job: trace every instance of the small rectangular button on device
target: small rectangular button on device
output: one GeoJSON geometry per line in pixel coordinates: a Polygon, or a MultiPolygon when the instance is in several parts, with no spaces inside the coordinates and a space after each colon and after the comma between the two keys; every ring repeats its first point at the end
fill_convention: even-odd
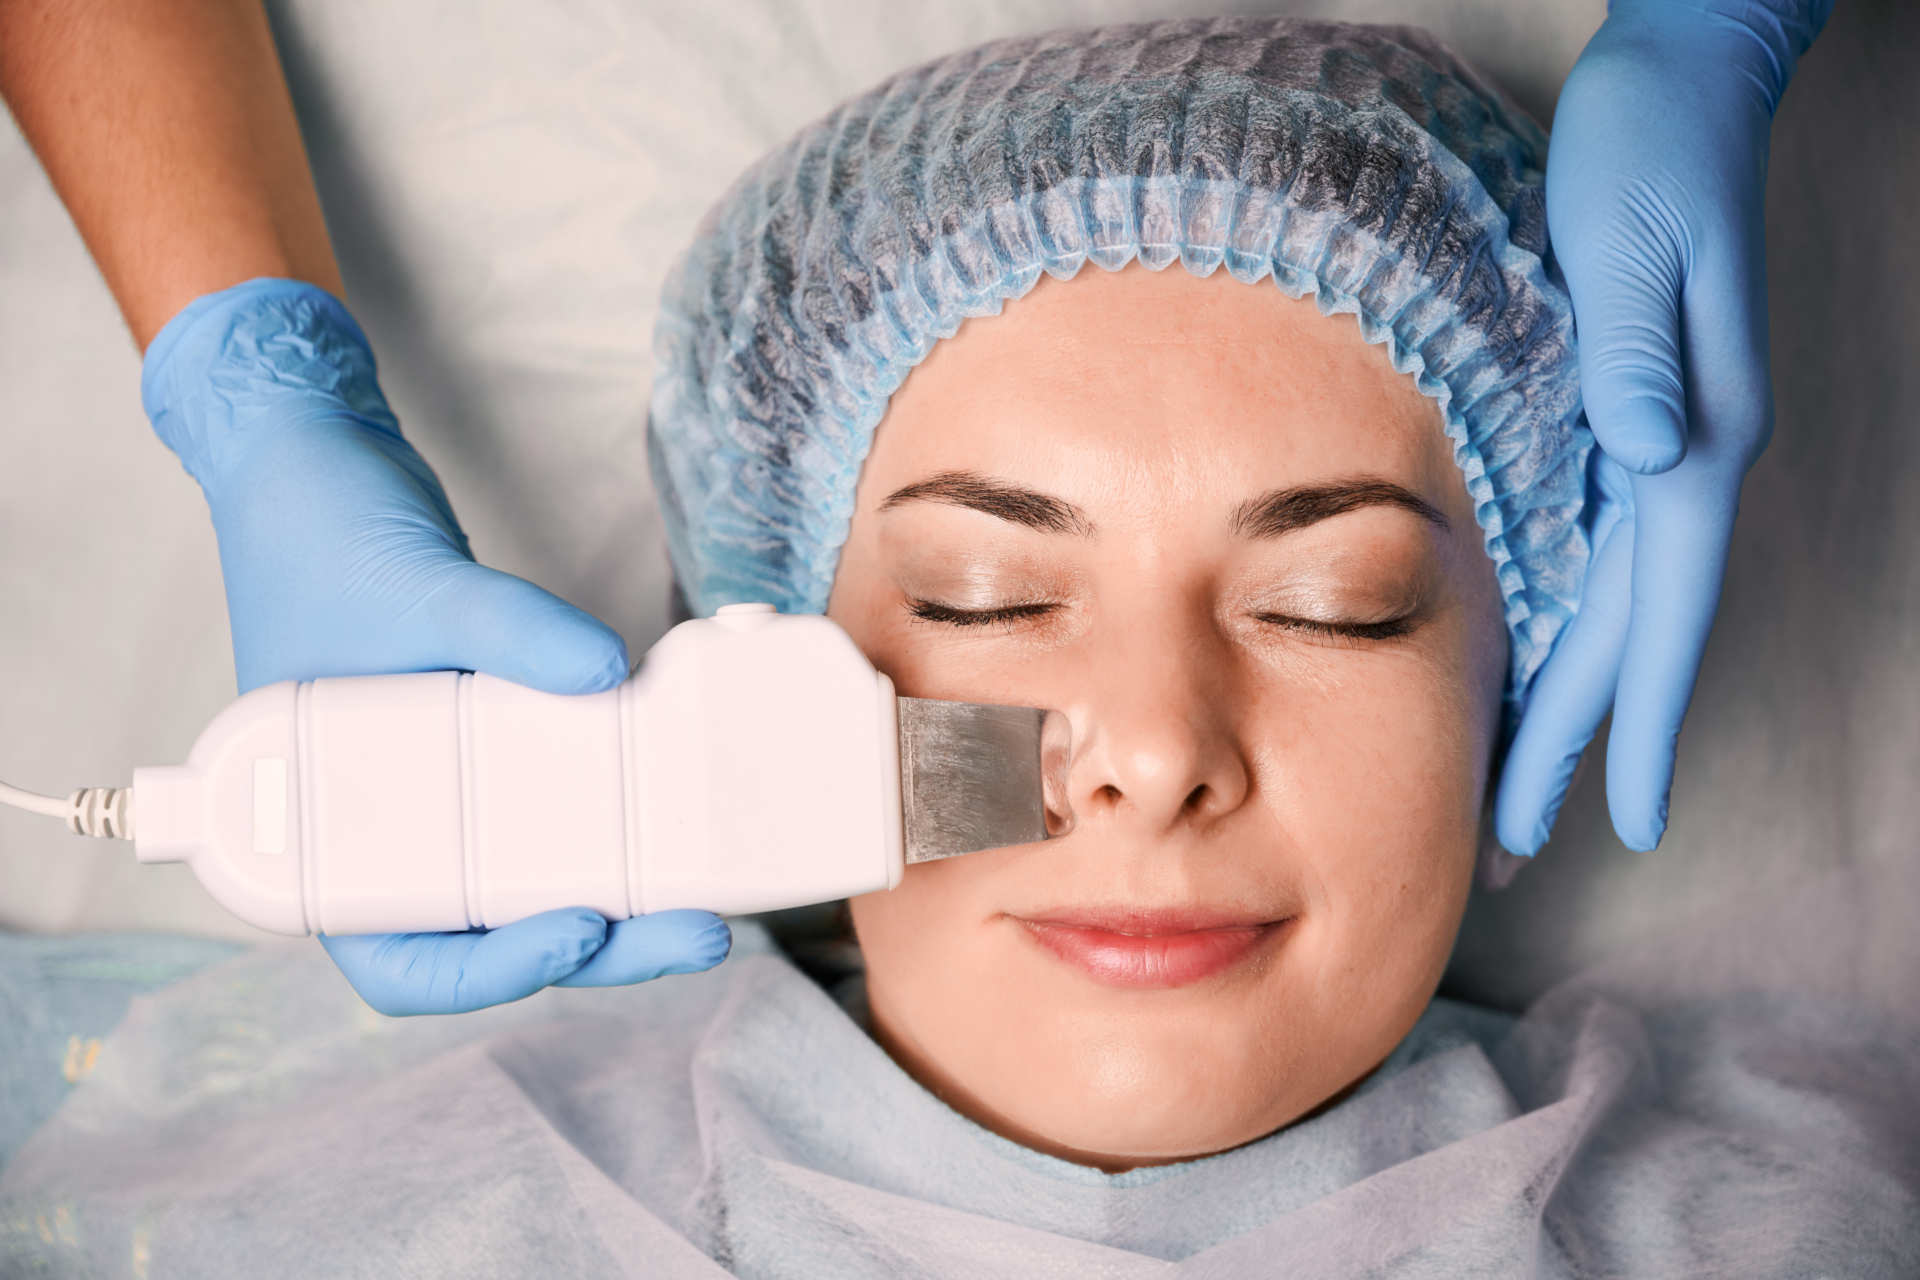
{"type": "Polygon", "coordinates": [[[253,815],[252,832],[253,852],[258,854],[280,855],[285,853],[287,844],[287,760],[277,757],[265,757],[255,759],[253,769],[253,815]]]}

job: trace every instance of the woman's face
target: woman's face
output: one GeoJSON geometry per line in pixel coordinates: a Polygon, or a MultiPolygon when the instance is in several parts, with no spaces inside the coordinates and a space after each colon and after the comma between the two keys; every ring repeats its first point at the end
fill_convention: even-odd
{"type": "Polygon", "coordinates": [[[1438,984],[1468,892],[1507,655],[1496,580],[1436,406],[1342,315],[1328,317],[1274,287],[1135,267],[1043,282],[998,317],[970,321],[929,355],[893,398],[866,465],[828,610],[904,695],[1061,708],[1073,724],[1072,833],[1063,838],[910,867],[898,889],[852,900],[876,1036],[923,1085],[983,1125],[1036,1149],[1111,1170],[1223,1151],[1291,1123],[1366,1076],[1408,1032],[1438,984]]]}

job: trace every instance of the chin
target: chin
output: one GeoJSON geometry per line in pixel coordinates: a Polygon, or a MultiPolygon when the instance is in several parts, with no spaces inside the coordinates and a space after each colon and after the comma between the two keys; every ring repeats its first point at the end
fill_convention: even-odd
{"type": "Polygon", "coordinates": [[[1055,1069],[1008,1080],[998,1099],[988,1099],[995,1109],[1064,1158],[1105,1167],[1112,1161],[1159,1162],[1196,1158],[1250,1142],[1290,1123],[1345,1085],[1331,1073],[1322,1079],[1293,1062],[1287,1046],[1272,1046],[1248,1034],[1248,1024],[1223,1018],[1218,1008],[1178,1010],[1178,1016],[1143,1016],[1137,1008],[1119,1018],[1036,1019],[1030,1026],[1051,1025],[1054,1032],[1018,1051],[1031,1062],[1052,1062],[1055,1069]]]}

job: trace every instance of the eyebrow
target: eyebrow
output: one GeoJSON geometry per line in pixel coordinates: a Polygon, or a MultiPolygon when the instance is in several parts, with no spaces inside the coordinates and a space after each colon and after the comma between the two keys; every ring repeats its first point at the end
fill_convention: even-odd
{"type": "MultiPolygon", "coordinates": [[[[1451,529],[1445,514],[1405,487],[1376,477],[1360,477],[1273,490],[1238,505],[1229,519],[1234,534],[1251,539],[1275,538],[1340,514],[1373,505],[1398,506],[1443,529],[1451,529]]],[[[946,471],[894,490],[878,507],[883,512],[912,501],[932,501],[976,510],[1037,531],[1092,536],[1096,526],[1083,510],[1065,500],[972,471],[946,471]]]]}
{"type": "Polygon", "coordinates": [[[1235,509],[1230,525],[1235,533],[1248,538],[1275,538],[1328,518],[1374,504],[1404,508],[1446,532],[1451,524],[1443,513],[1407,488],[1379,478],[1363,477],[1332,482],[1275,490],[1244,503],[1235,509]]]}
{"type": "Polygon", "coordinates": [[[883,512],[915,500],[939,502],[980,511],[1007,521],[1045,532],[1092,536],[1095,525],[1078,507],[1061,499],[974,472],[961,470],[943,472],[893,491],[878,507],[883,512]]]}

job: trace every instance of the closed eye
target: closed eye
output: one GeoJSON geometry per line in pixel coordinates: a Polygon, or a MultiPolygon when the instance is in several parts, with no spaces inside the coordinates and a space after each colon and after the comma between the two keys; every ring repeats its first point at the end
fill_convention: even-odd
{"type": "Polygon", "coordinates": [[[1368,623],[1340,623],[1263,613],[1254,615],[1259,622],[1314,635],[1370,641],[1381,641],[1405,635],[1414,629],[1419,619],[1412,615],[1368,623]]]}
{"type": "Polygon", "coordinates": [[[987,610],[965,610],[923,599],[909,598],[907,604],[909,613],[916,618],[926,621],[964,627],[1016,621],[1027,618],[1043,616],[1061,607],[1055,602],[1026,603],[987,610]]]}
{"type": "MultiPolygon", "coordinates": [[[[982,610],[963,609],[924,599],[910,598],[907,603],[909,613],[918,620],[959,627],[968,627],[1013,622],[1047,615],[1060,609],[1058,602],[1033,602],[982,610]]],[[[1312,635],[1351,640],[1380,641],[1406,635],[1417,625],[1417,617],[1410,615],[1369,623],[1330,622],[1262,612],[1253,616],[1262,623],[1312,635]]]]}

